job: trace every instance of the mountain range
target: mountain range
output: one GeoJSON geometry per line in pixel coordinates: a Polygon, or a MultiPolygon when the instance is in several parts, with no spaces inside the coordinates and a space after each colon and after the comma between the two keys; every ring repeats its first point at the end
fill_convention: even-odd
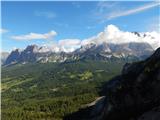
{"type": "Polygon", "coordinates": [[[24,63],[37,62],[43,63],[50,62],[61,62],[79,60],[83,59],[102,60],[122,59],[128,60],[131,59],[138,59],[136,60],[144,59],[153,53],[154,50],[150,44],[146,43],[139,43],[133,42],[120,44],[116,44],[103,42],[104,43],[99,44],[91,43],[84,45],[77,49],[72,52],[62,52],[64,51],[59,52],[51,51],[48,47],[44,46],[38,47],[40,46],[35,45],[31,45],[27,46],[24,50],[16,49],[11,52],[6,59],[4,63],[4,65],[7,65],[19,63],[26,64],[24,63]]]}
{"type": "Polygon", "coordinates": [[[99,33],[95,36],[82,40],[76,39],[69,39],[59,40],[59,41],[49,45],[40,46],[33,44],[35,45],[28,45],[26,48],[22,49],[16,49],[11,52],[7,58],[3,63],[5,63],[2,65],[9,65],[19,63],[25,64],[26,63],[31,63],[38,62],[42,63],[51,62],[65,62],[79,60],[83,59],[102,60],[107,60],[120,59],[129,60],[133,59],[140,60],[144,59],[151,55],[160,45],[159,38],[159,33],[155,32],[129,32],[121,31],[120,29],[113,25],[108,25],[103,31],[99,33]]]}

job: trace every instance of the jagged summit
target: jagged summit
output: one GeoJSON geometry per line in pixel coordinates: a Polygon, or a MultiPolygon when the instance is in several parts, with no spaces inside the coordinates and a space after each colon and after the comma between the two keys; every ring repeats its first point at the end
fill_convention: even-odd
{"type": "Polygon", "coordinates": [[[19,59],[21,51],[18,49],[14,49],[16,50],[13,50],[7,58],[4,64],[12,64],[16,62],[17,60],[18,59],[19,59]]]}
{"type": "Polygon", "coordinates": [[[135,58],[140,59],[144,59],[148,56],[152,54],[154,50],[148,43],[132,43],[134,42],[121,44],[108,43],[104,42],[100,44],[91,43],[84,45],[74,51],[70,53],[62,52],[64,51],[58,52],[57,52],[53,50],[46,46],[40,46],[40,47],[36,45],[31,45],[27,46],[24,50],[15,49],[17,50],[12,51],[6,60],[5,65],[9,64],[18,63],[37,62],[62,62],[66,60],[88,59],[97,60],[107,60],[113,58],[117,58],[130,59],[135,58]]]}

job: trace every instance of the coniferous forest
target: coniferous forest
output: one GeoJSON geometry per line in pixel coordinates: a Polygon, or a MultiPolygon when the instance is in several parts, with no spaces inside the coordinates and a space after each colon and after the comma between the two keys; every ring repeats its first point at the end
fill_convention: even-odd
{"type": "Polygon", "coordinates": [[[109,80],[114,76],[120,73],[124,61],[111,62],[101,61],[84,61],[78,61],[67,63],[44,63],[46,64],[38,63],[32,63],[24,65],[20,64],[14,65],[15,66],[2,67],[2,120],[34,120],[39,119],[37,120],[43,119],[60,120],[66,115],[76,111],[81,108],[85,107],[89,103],[93,101],[98,97],[103,83],[109,80]]]}

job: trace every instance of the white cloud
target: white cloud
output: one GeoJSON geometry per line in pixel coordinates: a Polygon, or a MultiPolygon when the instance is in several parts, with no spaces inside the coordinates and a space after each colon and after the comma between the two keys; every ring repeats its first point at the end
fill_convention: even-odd
{"type": "Polygon", "coordinates": [[[63,46],[64,45],[68,46],[73,45],[80,45],[80,42],[82,42],[78,39],[63,39],[65,40],[61,40],[58,42],[60,43],[58,44],[63,46]]]}
{"type": "Polygon", "coordinates": [[[60,40],[56,42],[57,41],[49,41],[44,45],[42,46],[47,46],[50,51],[59,52],[63,51],[64,52],[73,52],[73,51],[81,46],[81,40],[77,39],[62,39],[64,40],[60,40]]]}
{"type": "Polygon", "coordinates": [[[81,46],[81,40],[77,39],[63,39],[65,40],[60,40],[58,43],[58,45],[62,51],[68,52],[72,52],[73,51],[81,46]]]}
{"type": "Polygon", "coordinates": [[[53,12],[49,11],[35,11],[35,13],[34,13],[36,16],[48,18],[55,18],[56,16],[57,15],[53,12]]]}
{"type": "Polygon", "coordinates": [[[7,33],[9,31],[6,29],[0,28],[0,34],[7,33]]]}
{"type": "Polygon", "coordinates": [[[159,47],[160,47],[160,42],[159,37],[160,39],[160,33],[153,31],[155,32],[150,32],[140,33],[141,36],[140,37],[133,33],[129,32],[127,32],[119,30],[119,28],[113,25],[108,25],[103,32],[101,32],[96,36],[94,36],[90,38],[86,39],[81,42],[83,46],[84,45],[91,43],[100,44],[101,44],[105,42],[108,43],[120,44],[132,42],[143,42],[148,43],[155,49],[159,47]],[[146,35],[144,38],[144,34],[146,35]]]}
{"type": "MultiPolygon", "coordinates": [[[[159,33],[155,31],[151,32],[146,32],[140,33],[139,32],[140,36],[136,35],[137,34],[131,32],[125,31],[120,30],[119,28],[114,25],[108,25],[104,30],[96,35],[91,37],[87,39],[79,40],[81,39],[64,39],[57,41],[49,41],[45,42],[46,44],[46,46],[48,46],[50,50],[57,52],[63,51],[66,52],[72,52],[76,49],[79,48],[84,45],[92,43],[99,44],[107,43],[122,44],[132,42],[137,42],[141,43],[143,42],[148,43],[155,49],[159,47],[160,47],[160,42],[159,37],[160,39],[160,33],[159,33]]],[[[32,33],[25,35],[16,36],[12,36],[12,39],[21,40],[26,40],[41,39],[45,39],[45,40],[53,38],[56,34],[55,30],[44,34],[32,33]]]]}
{"type": "Polygon", "coordinates": [[[159,2],[155,2],[153,3],[144,5],[133,9],[122,11],[120,10],[115,12],[111,12],[110,14],[106,16],[107,19],[111,19],[119,17],[126,16],[137,13],[144,11],[149,9],[160,5],[160,3],[159,2]]]}
{"type": "Polygon", "coordinates": [[[47,33],[42,34],[36,33],[30,33],[26,35],[24,35],[12,36],[11,38],[15,40],[33,40],[40,39],[49,40],[53,38],[53,37],[57,35],[57,33],[56,32],[52,30],[53,31],[51,31],[47,33]]]}

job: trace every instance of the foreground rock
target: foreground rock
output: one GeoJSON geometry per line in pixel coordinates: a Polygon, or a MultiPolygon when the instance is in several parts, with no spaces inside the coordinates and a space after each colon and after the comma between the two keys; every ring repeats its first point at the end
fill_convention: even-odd
{"type": "Polygon", "coordinates": [[[160,108],[159,110],[160,102],[160,48],[156,50],[156,51],[151,57],[144,61],[131,64],[126,64],[123,69],[121,75],[116,77],[105,85],[102,91],[102,95],[104,95],[107,97],[103,97],[97,100],[90,105],[85,108],[81,109],[77,112],[67,116],[63,119],[68,120],[160,120],[160,108]]]}

